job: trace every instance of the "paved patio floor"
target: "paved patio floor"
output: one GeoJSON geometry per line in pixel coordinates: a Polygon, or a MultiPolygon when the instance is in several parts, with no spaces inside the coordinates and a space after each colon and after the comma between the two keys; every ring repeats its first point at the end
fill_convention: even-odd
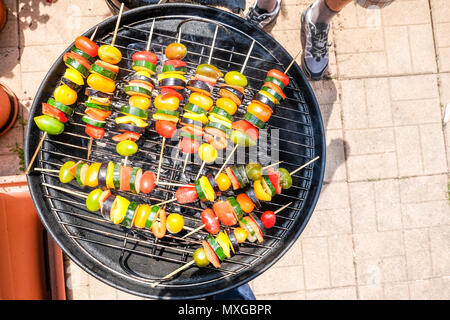
{"type": "MultiPolygon", "coordinates": [[[[333,22],[331,34],[330,70],[327,80],[311,83],[320,104],[326,129],[327,163],[325,182],[317,207],[305,231],[285,256],[270,269],[250,283],[258,299],[450,299],[450,214],[449,197],[450,125],[443,122],[446,105],[450,103],[450,6],[447,0],[396,0],[393,4],[381,10],[366,10],[354,4],[347,6],[333,22]]],[[[60,0],[51,5],[44,0],[5,0],[9,13],[7,26],[0,35],[0,80],[14,90],[21,102],[20,118],[12,131],[0,139],[0,176],[22,174],[19,154],[24,141],[24,129],[33,97],[48,69],[75,37],[112,14],[102,0],[60,0]]],[[[72,262],[66,261],[69,299],[141,299],[112,288],[89,276],[72,262]]],[[[300,50],[300,14],[313,0],[283,0],[281,16],[270,32],[293,56],[300,50]]]]}

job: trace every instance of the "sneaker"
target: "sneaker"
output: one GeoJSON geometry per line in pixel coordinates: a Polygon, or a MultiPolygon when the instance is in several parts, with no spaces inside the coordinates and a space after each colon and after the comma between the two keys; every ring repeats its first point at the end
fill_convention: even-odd
{"type": "Polygon", "coordinates": [[[302,68],[305,74],[312,80],[321,80],[328,67],[329,58],[328,41],[328,36],[330,25],[322,23],[313,24],[310,19],[310,11],[311,7],[309,7],[302,13],[301,20],[301,40],[303,49],[302,56],[302,68]]]}
{"type": "Polygon", "coordinates": [[[268,12],[262,9],[260,9],[256,6],[257,0],[253,3],[252,7],[250,7],[245,17],[249,22],[261,28],[263,28],[275,21],[280,11],[281,7],[281,0],[277,0],[277,3],[275,8],[272,12],[268,12]]]}

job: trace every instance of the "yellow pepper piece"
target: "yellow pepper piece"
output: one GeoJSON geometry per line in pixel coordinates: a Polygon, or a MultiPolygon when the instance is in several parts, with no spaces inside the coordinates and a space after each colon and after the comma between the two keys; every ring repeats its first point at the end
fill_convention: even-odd
{"type": "Polygon", "coordinates": [[[266,191],[263,185],[263,179],[259,179],[259,180],[254,181],[254,191],[257,198],[262,201],[271,201],[271,194],[267,192],[266,191]]]}
{"type": "Polygon", "coordinates": [[[67,68],[63,77],[81,86],[84,85],[84,80],[81,74],[77,71],[70,68],[67,68]]]}
{"type": "Polygon", "coordinates": [[[181,80],[186,81],[186,78],[182,75],[175,73],[161,73],[163,74],[158,74],[158,81],[160,81],[167,78],[176,78],[181,80]]]}
{"type": "Polygon", "coordinates": [[[179,119],[177,116],[172,115],[168,115],[160,113],[154,113],[152,116],[153,119],[156,120],[162,120],[171,121],[175,123],[178,123],[179,119]]]}
{"type": "Polygon", "coordinates": [[[139,127],[147,127],[148,125],[149,124],[145,121],[135,116],[131,115],[129,115],[125,116],[117,117],[115,120],[117,124],[126,123],[135,125],[139,127]]]}
{"type": "Polygon", "coordinates": [[[183,116],[183,117],[196,121],[198,121],[205,125],[208,121],[208,119],[206,115],[204,114],[199,114],[190,112],[186,112],[183,116]]]}
{"type": "Polygon", "coordinates": [[[206,176],[202,176],[199,181],[201,189],[202,189],[207,199],[212,202],[215,198],[215,194],[214,190],[206,176]]]}
{"type": "Polygon", "coordinates": [[[113,180],[113,176],[114,164],[111,160],[108,164],[106,175],[106,185],[108,189],[115,189],[114,183],[113,180]]]}
{"type": "Polygon", "coordinates": [[[226,119],[220,118],[220,115],[219,115],[212,113],[208,116],[209,121],[212,122],[216,122],[221,124],[225,126],[230,129],[232,128],[232,123],[230,120],[226,119]]]}
{"type": "Polygon", "coordinates": [[[216,241],[222,249],[226,257],[229,258],[231,257],[230,250],[230,246],[229,246],[227,237],[223,232],[219,232],[219,233],[216,237],[216,241]]]}
{"type": "Polygon", "coordinates": [[[111,221],[115,224],[118,224],[122,222],[125,217],[130,201],[125,198],[121,196],[117,195],[112,206],[110,213],[110,217],[111,221]]]}
{"type": "Polygon", "coordinates": [[[90,187],[94,187],[94,188],[98,186],[98,175],[101,165],[101,163],[92,163],[89,167],[86,174],[86,179],[85,184],[90,187]]]}

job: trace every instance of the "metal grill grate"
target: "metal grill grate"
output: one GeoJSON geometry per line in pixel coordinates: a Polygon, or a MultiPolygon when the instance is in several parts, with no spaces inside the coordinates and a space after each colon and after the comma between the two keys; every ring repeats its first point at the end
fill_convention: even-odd
{"type": "MultiPolygon", "coordinates": [[[[178,298],[203,296],[236,285],[254,277],[257,272],[261,272],[279,258],[301,232],[311,213],[320,190],[323,172],[323,164],[311,165],[293,175],[293,187],[274,197],[272,202],[255,211],[259,217],[266,210],[275,210],[289,202],[293,204],[277,215],[277,225],[266,232],[264,244],[245,242],[236,256],[225,260],[219,270],[212,267],[201,269],[193,267],[152,289],[151,284],[191,259],[193,251],[199,246],[205,230],[182,240],[180,235],[168,235],[158,241],[150,231],[125,228],[111,223],[87,210],[82,199],[55,189],[51,185],[61,186],[57,174],[41,172],[32,174],[29,178],[32,194],[42,219],[65,252],[86,270],[101,280],[128,292],[149,297],[178,298]]],[[[164,47],[177,39],[177,26],[183,21],[203,15],[202,19],[208,18],[212,11],[217,21],[227,21],[226,27],[234,40],[225,32],[219,31],[211,62],[224,72],[241,69],[252,41],[257,40],[244,71],[249,81],[244,101],[234,116],[235,120],[242,118],[253,94],[261,88],[267,71],[273,68],[283,69],[288,64],[283,51],[283,63],[273,50],[269,50],[264,42],[266,35],[253,37],[229,21],[238,18],[215,9],[186,5],[165,5],[156,10],[147,9],[145,19],[139,18],[138,9],[126,13],[118,33],[115,46],[125,55],[120,65],[119,81],[113,101],[115,111],[108,119],[105,138],[94,142],[89,162],[123,162],[115,150],[115,143],[109,138],[118,133],[114,121],[122,104],[127,104],[128,98],[123,92],[123,81],[129,73],[131,53],[145,48],[152,20],[156,17],[151,49],[162,60],[164,47]],[[161,9],[169,8],[170,15],[161,14],[161,9]]],[[[310,90],[294,72],[288,72],[291,81],[285,92],[287,98],[272,115],[268,128],[268,141],[279,141],[269,146],[268,152],[284,161],[282,166],[291,171],[319,154],[324,159],[323,130],[320,114],[314,99],[310,90]]],[[[46,138],[35,166],[57,170],[67,160],[86,160],[89,138],[84,133],[84,124],[81,120],[84,108],[80,104],[72,121],[63,134],[46,138]]],[[[188,66],[188,80],[198,64],[207,62],[210,53],[215,24],[197,20],[182,24],[181,40],[190,51],[185,59],[188,66]]],[[[192,183],[200,167],[201,160],[195,158],[187,165],[185,175],[181,173],[185,156],[177,148],[178,141],[166,141],[160,179],[172,183],[192,183]]],[[[156,132],[153,122],[140,142],[138,153],[128,159],[128,164],[156,172],[162,140],[156,132]]],[[[140,203],[154,204],[175,197],[176,187],[157,186],[149,195],[114,192],[140,203]]],[[[195,228],[201,225],[200,214],[205,204],[181,205],[175,202],[168,205],[166,211],[182,213],[187,227],[195,228]]],[[[47,99],[55,83],[48,80],[62,75],[63,66],[60,59],[49,73],[34,102],[30,117],[40,110],[40,102],[47,99]]],[[[110,44],[113,29],[109,20],[96,42],[100,44],[110,44]]],[[[35,139],[28,128],[27,155],[36,147],[35,139]]],[[[74,182],[62,186],[85,194],[92,189],[82,188],[74,182]]],[[[205,166],[205,170],[219,170],[221,163],[205,166]]],[[[247,160],[255,155],[248,149],[245,155],[247,160]]],[[[217,85],[212,96],[215,101],[218,97],[217,85]]],[[[227,158],[225,154],[218,157],[218,162],[227,158]]],[[[186,89],[185,98],[190,93],[186,89]]]]}

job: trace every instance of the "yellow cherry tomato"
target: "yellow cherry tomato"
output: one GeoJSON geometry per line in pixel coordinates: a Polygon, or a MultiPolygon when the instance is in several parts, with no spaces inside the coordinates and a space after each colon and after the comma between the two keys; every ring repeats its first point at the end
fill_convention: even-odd
{"type": "Polygon", "coordinates": [[[211,163],[215,161],[217,158],[217,151],[212,145],[207,143],[204,143],[199,147],[198,152],[198,153],[201,159],[207,163],[211,163]]]}
{"type": "Polygon", "coordinates": [[[234,115],[234,114],[237,110],[237,104],[232,100],[228,98],[219,98],[218,100],[217,98],[216,105],[217,107],[222,109],[229,113],[230,115],[234,115]]]}
{"type": "Polygon", "coordinates": [[[112,93],[114,92],[116,87],[114,81],[110,79],[104,77],[97,74],[91,73],[93,74],[90,74],[87,80],[87,83],[92,89],[106,93],[112,93]]]}
{"type": "Polygon", "coordinates": [[[209,97],[200,93],[196,92],[193,92],[189,97],[189,102],[196,105],[200,106],[202,108],[207,111],[211,108],[213,104],[213,100],[209,97]]]}
{"type": "Polygon", "coordinates": [[[55,100],[61,103],[66,105],[70,105],[74,104],[77,100],[77,92],[66,85],[64,84],[57,87],[54,92],[54,96],[55,100]]]}
{"type": "Polygon", "coordinates": [[[109,45],[101,45],[98,51],[98,55],[100,59],[106,62],[113,64],[118,64],[122,59],[122,55],[120,51],[120,50],[113,46],[109,45]]]}
{"type": "Polygon", "coordinates": [[[167,230],[171,233],[175,234],[181,232],[179,231],[183,230],[184,224],[184,220],[183,216],[177,213],[172,213],[167,216],[166,224],[167,230]]]}
{"type": "Polygon", "coordinates": [[[129,102],[130,106],[138,108],[143,110],[147,110],[150,107],[151,103],[150,99],[146,98],[146,97],[134,95],[130,97],[129,102]]]}
{"type": "Polygon", "coordinates": [[[168,45],[165,50],[165,54],[168,59],[171,60],[175,59],[176,60],[180,60],[184,58],[187,54],[187,50],[186,46],[180,43],[175,42],[168,45]]]}
{"type": "Polygon", "coordinates": [[[216,181],[216,182],[220,190],[221,191],[225,191],[229,189],[231,185],[231,181],[228,176],[228,175],[222,172],[217,176],[216,181]]]}
{"type": "Polygon", "coordinates": [[[158,95],[155,99],[154,102],[155,108],[158,109],[166,110],[175,111],[178,109],[179,105],[179,100],[177,97],[173,96],[168,97],[164,99],[163,100],[162,95],[158,95]]]}

